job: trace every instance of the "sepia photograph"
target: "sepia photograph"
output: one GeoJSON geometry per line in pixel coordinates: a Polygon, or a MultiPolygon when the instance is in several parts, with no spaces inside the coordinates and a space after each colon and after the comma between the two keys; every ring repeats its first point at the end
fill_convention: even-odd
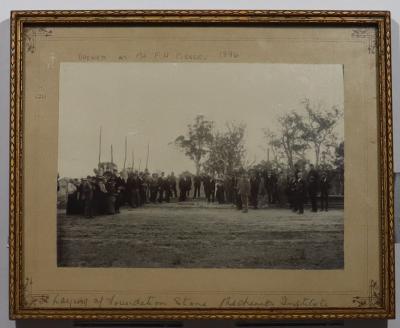
{"type": "Polygon", "coordinates": [[[343,227],[344,215],[344,102],[343,65],[332,64],[202,63],[79,63],[60,63],[57,204],[57,263],[59,267],[199,268],[327,269],[344,269],[343,227]]]}

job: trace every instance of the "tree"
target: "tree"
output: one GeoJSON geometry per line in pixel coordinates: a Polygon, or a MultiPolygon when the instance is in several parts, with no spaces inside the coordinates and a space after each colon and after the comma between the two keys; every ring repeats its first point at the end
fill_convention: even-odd
{"type": "Polygon", "coordinates": [[[335,168],[336,166],[336,171],[338,175],[339,187],[340,194],[344,195],[344,141],[342,141],[336,146],[335,151],[336,158],[334,162],[335,168]]]}
{"type": "Polygon", "coordinates": [[[334,106],[329,110],[324,109],[321,103],[312,104],[309,99],[305,99],[301,102],[304,104],[307,114],[303,122],[302,128],[303,130],[303,136],[313,150],[315,157],[315,165],[318,166],[322,155],[327,156],[337,143],[337,137],[334,129],[342,115],[342,113],[337,106],[334,106]]]}
{"type": "Polygon", "coordinates": [[[204,164],[205,169],[210,172],[227,173],[232,173],[233,170],[243,166],[245,155],[244,139],[246,126],[242,123],[236,124],[232,122],[226,124],[226,130],[222,132],[216,132],[214,135],[212,144],[210,146],[210,150],[208,158],[204,164]]]}
{"type": "Polygon", "coordinates": [[[300,159],[304,159],[304,154],[308,146],[304,134],[304,118],[294,111],[292,111],[278,118],[278,131],[274,132],[268,129],[264,130],[264,136],[269,146],[270,146],[276,158],[285,158],[288,166],[293,171],[295,162],[300,159]]]}
{"type": "Polygon", "coordinates": [[[187,126],[188,127],[187,136],[181,135],[175,139],[174,144],[189,158],[194,161],[196,169],[196,174],[199,174],[200,172],[202,161],[209,151],[209,145],[212,144],[213,138],[213,128],[214,124],[213,121],[206,120],[203,115],[197,115],[195,118],[194,123],[187,126]]]}
{"type": "Polygon", "coordinates": [[[338,170],[344,171],[344,141],[341,141],[335,148],[335,159],[334,164],[338,170]]]}

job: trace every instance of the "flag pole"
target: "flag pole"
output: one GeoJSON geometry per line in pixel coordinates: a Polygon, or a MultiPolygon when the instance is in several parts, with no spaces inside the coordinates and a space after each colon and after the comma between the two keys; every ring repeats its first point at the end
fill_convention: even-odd
{"type": "Polygon", "coordinates": [[[111,163],[113,163],[113,146],[111,143],[111,163]]]}
{"type": "Polygon", "coordinates": [[[101,150],[102,134],[102,128],[100,125],[99,140],[99,151],[98,164],[100,164],[101,160],[101,150]]]}
{"type": "Polygon", "coordinates": [[[147,146],[147,150],[146,165],[146,170],[148,170],[148,166],[149,156],[149,142],[147,146]]]}
{"type": "Polygon", "coordinates": [[[127,156],[127,136],[125,136],[125,147],[124,162],[123,168],[125,171],[127,156]]]}

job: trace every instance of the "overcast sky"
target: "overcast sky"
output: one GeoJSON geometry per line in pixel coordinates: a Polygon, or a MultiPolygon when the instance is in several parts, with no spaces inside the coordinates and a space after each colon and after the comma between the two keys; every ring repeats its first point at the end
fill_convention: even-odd
{"type": "MultiPolygon", "coordinates": [[[[114,161],[121,169],[124,161],[124,138],[128,135],[128,153],[127,166],[131,165],[131,151],[134,150],[136,169],[141,159],[141,169],[145,166],[148,142],[150,146],[149,167],[151,171],[159,170],[179,173],[184,170],[194,171],[194,164],[171,143],[178,136],[185,133],[188,125],[198,113],[215,122],[217,128],[223,128],[226,121],[244,122],[247,126],[246,143],[248,159],[259,161],[266,158],[262,128],[275,128],[277,116],[294,109],[303,112],[302,99],[307,98],[315,102],[321,102],[328,108],[335,106],[344,107],[343,74],[342,65],[333,64],[319,65],[291,64],[227,63],[62,63],[60,68],[59,139],[58,165],[60,176],[81,177],[93,173],[93,168],[97,167],[99,148],[99,130],[102,125],[102,161],[110,161],[110,144],[114,149],[114,161]]],[[[336,128],[339,137],[343,138],[343,120],[336,128]]]]}

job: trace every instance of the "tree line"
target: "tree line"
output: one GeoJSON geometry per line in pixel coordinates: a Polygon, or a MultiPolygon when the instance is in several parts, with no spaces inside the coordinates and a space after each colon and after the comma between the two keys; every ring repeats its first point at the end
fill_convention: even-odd
{"type": "Polygon", "coordinates": [[[271,150],[272,158],[257,164],[249,162],[246,155],[245,142],[246,125],[242,122],[226,122],[222,129],[217,130],[213,121],[209,120],[203,115],[197,115],[192,123],[187,126],[186,134],[178,136],[173,143],[189,158],[194,162],[196,169],[196,175],[203,171],[210,173],[230,173],[239,168],[248,168],[252,166],[270,165],[283,169],[293,170],[303,167],[308,163],[312,163],[317,167],[328,170],[336,169],[343,170],[344,160],[344,141],[339,138],[336,132],[336,128],[343,116],[343,112],[337,105],[327,109],[322,102],[317,103],[305,98],[300,104],[305,111],[293,110],[279,116],[273,129],[267,128],[262,130],[264,148],[271,150]]]}

